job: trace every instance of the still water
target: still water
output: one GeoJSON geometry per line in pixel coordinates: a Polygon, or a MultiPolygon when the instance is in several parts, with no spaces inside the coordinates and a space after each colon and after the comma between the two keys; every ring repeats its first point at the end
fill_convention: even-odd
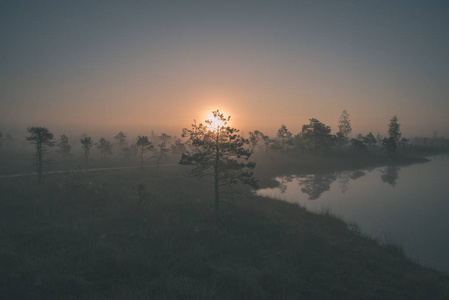
{"type": "Polygon", "coordinates": [[[326,173],[306,174],[275,178],[280,183],[279,187],[258,190],[258,194],[277,198],[290,202],[298,203],[312,211],[318,212],[327,209],[347,221],[357,223],[363,232],[382,240],[400,244],[408,256],[424,265],[449,273],[449,155],[429,156],[430,162],[399,167],[391,166],[380,167],[369,170],[361,170],[326,173]]]}

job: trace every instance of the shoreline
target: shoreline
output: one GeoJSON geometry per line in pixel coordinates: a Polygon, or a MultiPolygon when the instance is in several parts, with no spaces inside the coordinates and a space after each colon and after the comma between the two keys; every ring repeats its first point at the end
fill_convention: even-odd
{"type": "Polygon", "coordinates": [[[300,175],[305,175],[319,173],[335,172],[359,170],[370,170],[378,167],[387,166],[406,166],[414,164],[425,163],[431,161],[427,157],[422,157],[399,155],[393,157],[381,156],[366,156],[368,155],[355,156],[348,154],[337,154],[325,155],[306,153],[293,153],[285,156],[270,157],[269,159],[257,158],[255,173],[259,182],[259,188],[266,188],[278,186],[274,178],[283,176],[300,175]]]}

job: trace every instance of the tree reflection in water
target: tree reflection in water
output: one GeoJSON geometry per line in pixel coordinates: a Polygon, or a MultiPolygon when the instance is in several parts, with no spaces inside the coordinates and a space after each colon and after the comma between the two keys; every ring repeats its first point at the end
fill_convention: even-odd
{"type": "Polygon", "coordinates": [[[308,175],[303,179],[299,179],[299,185],[305,185],[301,190],[305,194],[309,195],[309,200],[315,200],[319,198],[323,192],[330,190],[330,186],[337,178],[337,173],[317,173],[315,174],[308,175]]]}
{"type": "Polygon", "coordinates": [[[340,190],[343,194],[348,190],[349,184],[350,179],[351,171],[343,171],[338,175],[338,179],[337,183],[340,190]]]}
{"type": "Polygon", "coordinates": [[[349,182],[351,179],[354,180],[359,178],[365,175],[365,174],[366,173],[361,170],[346,170],[340,172],[337,177],[338,179],[337,183],[340,190],[343,194],[347,191],[349,186],[349,182]]]}
{"type": "Polygon", "coordinates": [[[288,188],[288,186],[293,180],[297,180],[302,192],[308,195],[308,200],[315,200],[321,197],[323,193],[331,189],[331,184],[338,180],[337,184],[341,192],[344,193],[348,190],[350,180],[355,180],[367,174],[362,170],[344,170],[346,171],[334,172],[320,172],[309,174],[305,176],[301,177],[294,175],[284,176],[280,178],[279,183],[279,190],[281,194],[285,194],[288,188]]]}
{"type": "Polygon", "coordinates": [[[280,193],[283,194],[286,192],[288,186],[287,184],[291,182],[292,182],[295,177],[294,175],[289,175],[287,176],[283,176],[279,184],[280,193]]]}
{"type": "Polygon", "coordinates": [[[382,181],[387,183],[393,186],[394,187],[399,177],[399,172],[400,168],[398,166],[394,166],[390,165],[391,166],[387,166],[384,170],[380,170],[383,174],[381,177],[382,181]]]}

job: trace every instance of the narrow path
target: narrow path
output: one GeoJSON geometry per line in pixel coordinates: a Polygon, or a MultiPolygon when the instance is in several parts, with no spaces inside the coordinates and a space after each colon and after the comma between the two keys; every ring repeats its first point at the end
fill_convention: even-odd
{"type": "MultiPolygon", "coordinates": [[[[113,167],[103,168],[81,169],[66,170],[60,171],[52,171],[44,172],[43,175],[59,174],[63,174],[69,171],[91,172],[95,172],[112,170],[133,169],[141,168],[143,167],[139,165],[137,166],[113,167]]],[[[32,176],[37,176],[37,172],[32,172],[34,173],[22,173],[18,174],[0,175],[0,179],[9,178],[21,177],[32,176]]],[[[158,166],[160,167],[169,166],[175,166],[180,164],[162,164],[158,166]]],[[[142,168],[154,168],[157,166],[155,165],[147,165],[142,168]]]]}

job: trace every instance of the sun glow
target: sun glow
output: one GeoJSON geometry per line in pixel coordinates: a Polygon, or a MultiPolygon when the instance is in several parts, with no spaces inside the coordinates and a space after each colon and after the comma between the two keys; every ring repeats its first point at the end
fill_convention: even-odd
{"type": "Polygon", "coordinates": [[[224,120],[219,117],[217,114],[215,117],[213,112],[212,112],[208,114],[205,120],[206,125],[210,130],[215,131],[219,130],[222,127],[227,125],[228,121],[228,117],[226,117],[226,115],[224,120]]]}

